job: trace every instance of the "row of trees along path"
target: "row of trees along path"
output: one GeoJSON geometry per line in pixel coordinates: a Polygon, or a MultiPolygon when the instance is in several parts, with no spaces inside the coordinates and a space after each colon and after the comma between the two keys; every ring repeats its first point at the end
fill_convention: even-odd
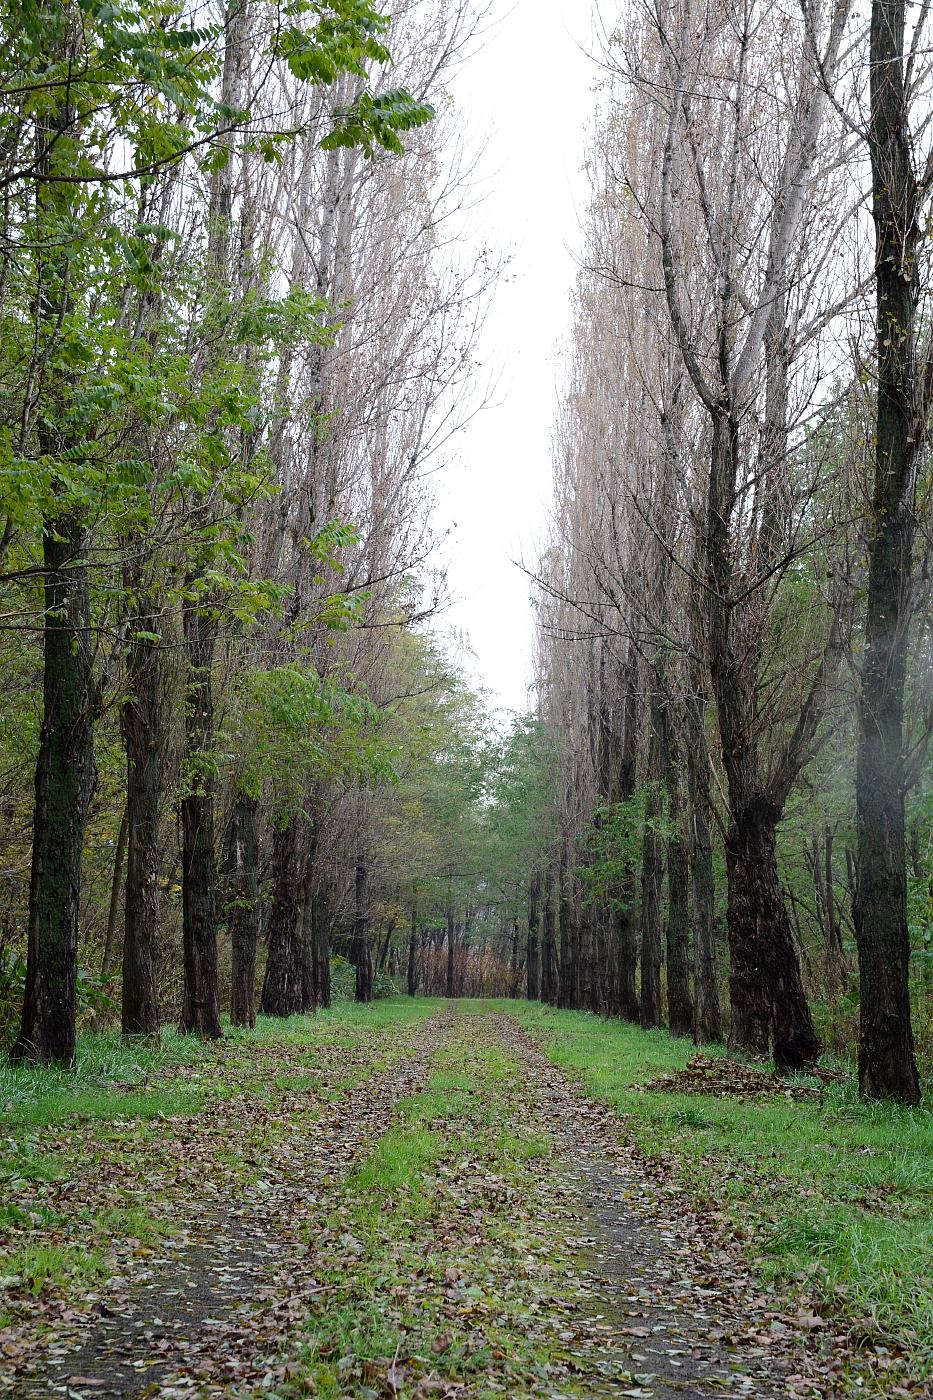
{"type": "Polygon", "coordinates": [[[791,13],[766,4],[728,6],[714,14],[678,3],[626,20],[605,53],[606,77],[587,167],[591,190],[566,392],[557,427],[553,540],[540,565],[540,716],[560,757],[560,810],[531,895],[534,911],[544,890],[543,995],[659,1025],[664,936],[670,1029],[717,1041],[722,1032],[715,950],[715,827],[725,856],[731,1046],[795,1071],[814,1064],[821,1051],[801,969],[800,906],[782,877],[777,833],[789,809],[814,802],[826,856],[810,859],[808,927],[823,925],[825,996],[835,1006],[846,985],[831,842],[839,829],[852,831],[844,917],[858,950],[860,1084],[863,1095],[917,1102],[920,1092],[911,1020],[906,794],[925,777],[931,714],[927,631],[927,450],[932,372],[921,308],[927,285],[920,243],[933,166],[924,156],[916,54],[923,41],[897,0],[872,4],[870,22],[848,4],[803,4],[791,13]],[[556,994],[553,958],[555,906],[562,953],[556,994]],[[666,930],[662,928],[664,864],[667,870],[666,930]],[[855,812],[843,788],[854,779],[855,812]]]}
{"type": "Polygon", "coordinates": [[[368,1001],[385,971],[431,991],[514,991],[715,1041],[725,1035],[720,968],[728,951],[729,1043],[795,1071],[821,1055],[811,993],[843,1050],[852,940],[858,959],[860,1089],[866,1097],[920,1098],[910,1001],[928,992],[929,950],[911,961],[908,901],[928,903],[929,653],[928,419],[933,378],[924,311],[928,273],[922,243],[933,165],[925,156],[924,8],[909,28],[902,0],[874,0],[869,21],[847,2],[729,5],[712,15],[683,2],[625,19],[611,37],[586,165],[591,194],[554,454],[555,522],[537,576],[536,711],[502,730],[422,625],[445,596],[432,532],[430,482],[475,403],[476,335],[498,267],[488,253],[461,266],[455,235],[469,171],[446,86],[483,23],[468,3],[400,0],[391,18],[369,0],[339,0],[286,16],[258,0],[165,16],[142,0],[123,9],[34,4],[4,29],[2,133],[2,668],[7,686],[4,964],[23,980],[14,1058],[71,1063],[78,1005],[120,983],[124,1034],[152,1034],[171,1016],[188,1032],[218,1038],[224,1002],[236,1024],[288,1014],[330,1002],[332,952],[349,956],[357,998],[368,1001]],[[785,874],[804,827],[804,882],[785,874]]]}

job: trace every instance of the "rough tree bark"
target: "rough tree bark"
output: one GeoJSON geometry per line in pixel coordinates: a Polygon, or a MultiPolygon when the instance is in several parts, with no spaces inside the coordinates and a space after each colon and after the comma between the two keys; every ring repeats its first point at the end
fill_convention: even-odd
{"type": "Polygon", "coordinates": [[[235,799],[228,832],[226,862],[226,919],[231,948],[231,980],[230,1013],[232,1025],[252,1027],[255,1023],[255,970],[260,920],[257,815],[258,804],[256,799],[240,791],[235,799]]]}
{"type": "Polygon", "coordinates": [[[314,1010],[318,1003],[315,913],[315,904],[310,869],[306,866],[305,874],[302,884],[302,892],[300,922],[300,973],[301,985],[300,1010],[306,1013],[314,1010]]]}
{"type": "Polygon", "coordinates": [[[446,995],[449,999],[455,996],[455,924],[452,909],[448,908],[446,916],[446,934],[447,954],[446,977],[446,995]]]}
{"type": "Polygon", "coordinates": [[[211,671],[214,651],[215,623],[191,606],[185,612],[184,625],[187,655],[188,679],[185,700],[185,726],[188,769],[186,790],[181,800],[182,852],[183,949],[184,980],[181,1031],[213,1038],[221,1037],[217,944],[217,878],[214,839],[214,802],[213,761],[214,715],[211,671]]]}
{"type": "Polygon", "coordinates": [[[708,783],[708,757],[704,719],[705,709],[699,670],[696,666],[691,678],[691,692],[686,699],[685,724],[688,794],[692,829],[690,882],[695,996],[693,1034],[695,1041],[700,1044],[719,1043],[723,1038],[723,1025],[719,991],[719,976],[716,946],[715,891],[710,824],[710,801],[708,783]]]}
{"type": "Polygon", "coordinates": [[[640,1018],[642,1027],[655,1028],[663,1025],[661,998],[661,894],[663,874],[663,841],[659,828],[662,816],[662,805],[659,784],[662,760],[661,712],[659,698],[654,694],[651,702],[649,746],[648,781],[645,802],[642,859],[642,890],[640,924],[641,944],[641,995],[640,1018]]]}
{"type": "Polygon", "coordinates": [[[372,1000],[372,960],[369,939],[368,872],[365,855],[358,853],[355,868],[355,900],[353,960],[356,973],[355,984],[355,1000],[365,1004],[372,1000]]]}
{"type": "Polygon", "coordinates": [[[418,911],[417,896],[412,901],[407,967],[407,989],[408,995],[413,997],[417,994],[419,982],[418,959],[418,911]]]}
{"type": "Polygon", "coordinates": [[[161,719],[159,644],[156,640],[157,618],[136,618],[135,626],[150,636],[135,636],[130,644],[127,659],[127,698],[120,713],[126,756],[128,845],[122,971],[122,1035],[156,1034],[160,1024],[156,971],[158,922],[159,830],[159,804],[161,788],[161,749],[163,738],[161,719]]]}
{"type": "Polygon", "coordinates": [[[528,898],[528,924],[526,966],[526,995],[528,1000],[538,1000],[541,983],[539,929],[539,912],[541,889],[541,879],[539,871],[534,871],[529,883],[528,898]]]}
{"type": "MultiPolygon", "coordinates": [[[[183,625],[187,667],[185,710],[187,790],[181,802],[184,984],[181,1030],[219,1038],[220,1034],[217,940],[217,870],[214,843],[214,712],[211,675],[218,628],[209,608],[191,600],[185,607],[183,625]]],[[[222,139],[228,156],[211,174],[207,226],[207,259],[209,282],[209,318],[228,304],[233,281],[230,265],[236,168],[236,136],[233,130],[222,139]]],[[[245,68],[246,0],[232,0],[226,8],[224,59],[221,82],[221,99],[230,109],[239,110],[245,68]]],[[[201,565],[195,562],[186,574],[186,592],[197,601],[202,585],[201,565]]],[[[208,525],[210,505],[203,500],[194,506],[194,520],[208,525]]],[[[210,367],[212,337],[205,336],[204,370],[210,367]]]]}
{"type": "Polygon", "coordinates": [[[43,645],[44,649],[43,716],[36,773],[32,863],[29,900],[26,983],[20,1028],[13,1050],[13,1059],[70,1065],[75,1054],[78,922],[83,840],[93,778],[93,716],[95,704],[90,639],[90,607],[87,574],[84,564],[85,532],[81,519],[73,515],[47,524],[43,537],[44,601],[43,645]]]}
{"type": "Polygon", "coordinates": [[[763,789],[759,771],[759,756],[754,708],[755,678],[747,676],[748,659],[736,655],[733,643],[733,570],[730,528],[734,507],[738,426],[728,402],[714,413],[707,515],[705,529],[710,669],[715,693],[721,745],[730,798],[730,823],[726,841],[731,1006],[730,1044],[756,1055],[768,1055],[771,1049],[780,1068],[799,1069],[817,1059],[821,1049],[806,998],[777,868],[776,829],[782,810],[763,789]]]}
{"type": "MultiPolygon", "coordinates": [[[[92,669],[90,596],[86,564],[86,528],[80,510],[68,509],[44,519],[42,535],[43,601],[43,715],[36,768],[32,858],[27,923],[27,961],[25,991],[20,1026],[12,1058],[71,1064],[75,1052],[78,924],[83,842],[94,773],[93,726],[96,703],[92,669]]],[[[61,233],[71,222],[73,194],[67,183],[41,178],[36,185],[35,220],[40,238],[50,245],[39,261],[35,291],[36,336],[52,350],[69,307],[69,241],[61,233]]],[[[75,112],[65,87],[35,113],[35,170],[40,177],[55,174],[55,145],[73,133],[75,112]]],[[[40,421],[38,438],[41,455],[53,459],[70,446],[64,433],[48,424],[56,418],[54,401],[40,421]]],[[[62,10],[57,34],[49,30],[51,52],[59,60],[70,60],[73,51],[72,16],[62,10]]],[[[51,396],[57,392],[57,385],[45,385],[51,396]]]]}
{"type": "Polygon", "coordinates": [[[545,873],[542,918],[542,956],[541,979],[541,1000],[547,1004],[553,1005],[557,1002],[558,990],[554,897],[555,866],[553,862],[549,862],[545,873]]]}
{"type": "Polygon", "coordinates": [[[690,880],[688,848],[686,839],[681,767],[669,750],[667,768],[667,786],[669,806],[669,832],[667,844],[668,904],[666,932],[668,1022],[673,1035],[690,1035],[693,1029],[694,1009],[690,986],[690,929],[689,890],[690,880]]]}
{"type": "Polygon", "coordinates": [[[869,141],[876,254],[877,378],[874,485],[872,508],[864,659],[862,664],[856,787],[857,815],[856,896],[853,909],[860,974],[859,1086],[862,1096],[916,1103],[921,1098],[909,998],[909,945],[906,898],[905,785],[903,719],[907,656],[917,459],[925,428],[926,409],[917,370],[918,255],[922,229],[920,189],[914,173],[904,63],[906,0],[873,0],[871,12],[869,141]]]}
{"type": "MultiPolygon", "coordinates": [[[[635,871],[630,863],[617,893],[613,924],[614,946],[613,1011],[624,1020],[637,1023],[641,1017],[636,982],[637,953],[635,871]]],[[[636,783],[638,704],[637,699],[637,667],[634,659],[629,662],[626,678],[624,723],[616,794],[616,800],[624,803],[634,795],[636,783]]]]}
{"type": "Polygon", "coordinates": [[[572,1008],[574,1004],[575,952],[573,945],[573,925],[569,881],[569,859],[566,838],[561,850],[557,873],[557,931],[559,940],[558,993],[558,1005],[563,1008],[572,1008]]]}
{"type": "Polygon", "coordinates": [[[285,1018],[302,1010],[302,945],[298,836],[297,823],[292,819],[283,826],[277,826],[273,834],[272,873],[273,892],[269,916],[267,961],[260,1002],[260,1008],[264,1014],[285,1018]]]}
{"type": "Polygon", "coordinates": [[[312,898],[313,904],[315,973],[315,982],[318,1006],[325,1009],[331,1007],[330,945],[331,917],[329,894],[326,886],[319,879],[314,885],[312,898]]]}
{"type": "MultiPolygon", "coordinates": [[[[126,807],[124,807],[115,850],[104,947],[101,960],[101,977],[105,978],[113,973],[117,961],[119,916],[125,881],[124,872],[128,834],[128,817],[126,807]]],[[[122,959],[122,948],[120,954],[122,959]]]]}

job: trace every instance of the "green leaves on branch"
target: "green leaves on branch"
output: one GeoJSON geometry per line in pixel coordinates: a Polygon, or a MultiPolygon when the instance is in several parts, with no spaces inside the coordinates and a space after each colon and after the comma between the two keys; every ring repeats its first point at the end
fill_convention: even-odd
{"type": "MultiPolygon", "coordinates": [[[[296,20],[312,18],[310,27],[297,22],[282,29],[276,49],[298,79],[320,85],[331,85],[343,74],[351,74],[367,82],[371,64],[391,65],[391,55],[383,40],[389,29],[391,20],[367,0],[338,0],[326,5],[313,0],[297,0],[286,12],[296,20]]],[[[320,143],[325,151],[343,148],[360,149],[369,160],[381,149],[397,156],[405,152],[398,133],[412,130],[431,121],[436,113],[429,103],[415,99],[405,88],[373,93],[367,85],[354,95],[351,101],[334,115],[334,130],[320,143]]],[[[276,158],[273,150],[268,151],[269,158],[276,158]]]]}
{"type": "Polygon", "coordinates": [[[336,778],[372,783],[395,781],[394,747],[385,739],[383,716],[367,697],[344,688],[336,679],[320,676],[308,662],[248,670],[238,682],[235,744],[241,766],[240,787],[250,795],[258,798],[265,780],[272,785],[277,819],[285,822],[301,808],[310,783],[336,778]]]}
{"type": "Polygon", "coordinates": [[[424,125],[434,118],[435,112],[430,104],[416,100],[404,88],[377,95],[365,91],[349,106],[336,114],[334,131],[321,143],[322,149],[332,150],[342,147],[361,149],[367,158],[373,159],[377,146],[393,154],[402,155],[405,151],[397,132],[411,130],[424,125]]]}
{"type": "Polygon", "coordinates": [[[390,25],[390,19],[368,0],[335,0],[331,3],[321,3],[317,0],[294,0],[286,8],[286,16],[292,20],[311,19],[310,26],[294,23],[283,28],[278,39],[278,55],[284,58],[293,74],[301,80],[324,86],[330,85],[345,72],[366,78],[368,63],[389,64],[392,57],[382,40],[390,25]]]}
{"type": "Polygon", "coordinates": [[[331,313],[327,299],[296,285],[285,296],[277,298],[267,296],[248,298],[239,312],[236,329],[236,338],[240,344],[261,345],[276,349],[298,342],[326,344],[332,341],[336,326],[322,322],[331,313]]]}
{"type": "MultiPolygon", "coordinates": [[[[48,175],[59,182],[84,182],[112,175],[110,158],[118,159],[125,170],[140,174],[178,159],[224,121],[212,90],[219,68],[221,26],[192,27],[186,20],[183,5],[148,2],[118,4],[103,0],[77,0],[77,4],[44,5],[35,0],[7,3],[0,10],[4,32],[14,40],[4,62],[0,61],[0,83],[7,94],[5,125],[21,125],[21,119],[60,111],[66,100],[72,114],[70,133],[80,133],[80,143],[67,139],[57,141],[48,175]]],[[[34,178],[33,160],[23,151],[21,175],[24,180],[34,178]]]]}
{"type": "Polygon", "coordinates": [[[575,871],[590,902],[607,899],[614,905],[626,905],[624,892],[631,887],[631,872],[640,865],[645,829],[650,828],[664,840],[673,833],[668,813],[667,794],[662,783],[646,783],[624,802],[601,806],[594,811],[589,830],[582,840],[587,859],[575,871]],[[650,797],[656,798],[660,815],[649,817],[650,797]]]}

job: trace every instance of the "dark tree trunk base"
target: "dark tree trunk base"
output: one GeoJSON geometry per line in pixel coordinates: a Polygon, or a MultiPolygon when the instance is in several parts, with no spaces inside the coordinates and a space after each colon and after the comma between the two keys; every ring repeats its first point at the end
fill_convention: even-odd
{"type": "Polygon", "coordinates": [[[732,1016],[729,1046],[755,1056],[768,1057],[772,1052],[779,1070],[800,1070],[817,1061],[822,1047],[816,1035],[802,983],[797,955],[779,879],[776,849],[776,813],[764,802],[753,806],[729,828],[726,845],[729,897],[728,915],[731,962],[730,985],[732,1016]]]}
{"type": "Polygon", "coordinates": [[[78,922],[83,842],[93,779],[93,692],[89,595],[86,571],[77,565],[84,551],[84,530],[78,518],[70,516],[48,528],[43,537],[45,584],[43,719],[36,771],[32,864],[29,899],[26,985],[20,1028],[12,1053],[13,1060],[72,1065],[75,1055],[78,922]]]}
{"type": "Polygon", "coordinates": [[[180,1031],[214,1039],[222,1036],[220,1018],[217,943],[217,874],[214,844],[214,806],[211,768],[214,739],[214,716],[211,673],[213,661],[215,623],[192,608],[185,613],[184,625],[188,670],[185,716],[189,790],[181,801],[184,989],[180,1031]]]}
{"type": "MultiPolygon", "coordinates": [[[[157,1034],[160,1024],[156,975],[158,915],[159,842],[159,802],[161,793],[159,664],[157,647],[150,639],[134,641],[128,659],[129,695],[121,715],[126,754],[128,843],[122,971],[122,1031],[125,1036],[157,1034]]],[[[154,619],[140,619],[141,628],[154,631],[154,619]]]]}

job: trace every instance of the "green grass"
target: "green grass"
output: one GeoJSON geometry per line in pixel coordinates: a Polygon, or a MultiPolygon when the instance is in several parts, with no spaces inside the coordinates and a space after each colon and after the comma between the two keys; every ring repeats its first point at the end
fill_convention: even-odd
{"type": "Polygon", "coordinates": [[[430,1194],[427,1188],[427,1172],[442,1154],[445,1144],[441,1135],[421,1126],[390,1129],[379,1141],[369,1158],[348,1179],[347,1192],[355,1198],[353,1216],[357,1227],[370,1231],[378,1227],[390,1211],[409,1221],[423,1218],[430,1209],[430,1194]]]}
{"type": "MultiPolygon", "coordinates": [[[[213,1069],[219,1049],[165,1027],[157,1040],[137,1039],[125,1043],[117,1033],[85,1033],[78,1036],[75,1065],[72,1069],[12,1064],[0,1053],[0,1117],[13,1128],[43,1127],[68,1118],[107,1120],[160,1118],[195,1112],[207,1092],[219,1097],[230,1092],[219,1076],[206,1076],[185,1085],[170,1083],[169,1074],[173,1067],[190,1066],[213,1069]]],[[[415,1024],[432,1013],[440,1003],[397,996],[365,1007],[345,1002],[317,1015],[286,1018],[259,1017],[254,1030],[226,1027],[226,1045],[247,1052],[251,1044],[307,1045],[312,1053],[317,1041],[352,1050],[361,1032],[378,1033],[415,1024]]],[[[273,1082],[272,1087],[313,1088],[313,1074],[286,1084],[273,1082]]]]}
{"type": "Polygon", "coordinates": [[[538,1037],[552,1060],[578,1079],[592,1096],[610,1103],[625,1119],[637,1145],[647,1156],[673,1156],[679,1181],[697,1197],[726,1212],[768,1279],[810,1283],[832,1311],[850,1318],[864,1334],[893,1339],[916,1355],[927,1376],[933,1371],[933,1112],[859,1103],[851,1084],[833,1085],[821,1102],[744,1101],[728,1097],[647,1092],[637,1086],[684,1066],[695,1050],[691,1043],[581,1013],[556,1011],[536,1005],[502,1002],[501,1006],[538,1037]]]}
{"type": "Polygon", "coordinates": [[[312,1393],[324,1400],[342,1400],[348,1394],[345,1374],[347,1360],[352,1359],[355,1366],[371,1364],[375,1368],[381,1361],[380,1372],[385,1373],[384,1357],[392,1355],[397,1343],[397,1333],[385,1320],[378,1298],[373,1298],[362,1304],[356,1303],[334,1308],[318,1327],[310,1326],[302,1352],[302,1367],[313,1387],[312,1393]]]}
{"type": "Polygon", "coordinates": [[[473,1134],[496,1126],[495,1141],[503,1164],[522,1161],[541,1148],[500,1127],[504,1109],[500,1092],[503,1085],[516,1078],[516,1065],[497,1046],[473,1046],[468,1070],[461,1068],[464,1058],[462,1046],[436,1054],[436,1068],[424,1090],[398,1102],[394,1114],[403,1122],[389,1129],[379,1140],[367,1160],[348,1177],[347,1193],[355,1199],[355,1218],[359,1224],[374,1227],[394,1212],[401,1223],[422,1219],[431,1209],[429,1170],[442,1156],[468,1149],[473,1134]]]}
{"type": "Polygon", "coordinates": [[[100,1254],[82,1247],[41,1243],[29,1243],[0,1257],[0,1275],[6,1285],[15,1278],[30,1296],[36,1297],[49,1287],[63,1288],[76,1282],[85,1285],[106,1275],[108,1271],[100,1254]]]}
{"type": "Polygon", "coordinates": [[[75,1066],[71,1069],[11,1064],[6,1056],[0,1056],[0,1109],[6,1122],[15,1127],[41,1127],[69,1117],[101,1119],[158,1117],[194,1110],[200,1095],[177,1086],[161,1085],[152,1089],[143,1087],[152,1075],[173,1067],[196,1062],[205,1052],[200,1042],[165,1030],[160,1039],[123,1042],[118,1034],[84,1034],[78,1037],[75,1066]]]}
{"type": "Polygon", "coordinates": [[[94,1227],[104,1240],[115,1237],[121,1240],[136,1240],[142,1245],[153,1245],[172,1232],[170,1224],[153,1216],[143,1207],[119,1207],[101,1212],[94,1221],[94,1227]]]}

